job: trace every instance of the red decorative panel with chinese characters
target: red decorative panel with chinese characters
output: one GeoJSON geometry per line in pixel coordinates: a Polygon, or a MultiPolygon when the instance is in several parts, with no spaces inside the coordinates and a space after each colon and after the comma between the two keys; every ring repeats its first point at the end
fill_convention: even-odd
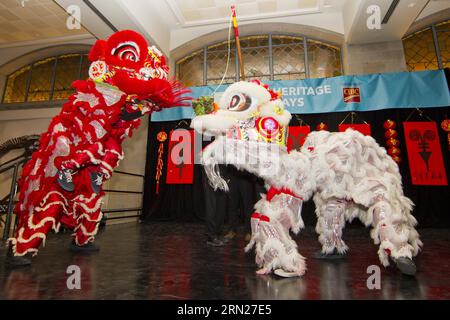
{"type": "Polygon", "coordinates": [[[436,124],[435,122],[403,122],[407,150],[409,166],[413,185],[448,185],[445,168],[442,155],[436,124]]]}

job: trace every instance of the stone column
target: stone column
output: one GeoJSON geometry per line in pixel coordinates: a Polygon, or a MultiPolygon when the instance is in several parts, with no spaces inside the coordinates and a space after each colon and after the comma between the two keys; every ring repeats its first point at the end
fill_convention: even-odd
{"type": "Polygon", "coordinates": [[[403,44],[401,40],[395,40],[397,41],[363,44],[344,44],[342,48],[343,50],[343,59],[344,73],[347,75],[357,74],[358,75],[375,73],[396,72],[400,72],[407,71],[404,53],[403,44]]]}

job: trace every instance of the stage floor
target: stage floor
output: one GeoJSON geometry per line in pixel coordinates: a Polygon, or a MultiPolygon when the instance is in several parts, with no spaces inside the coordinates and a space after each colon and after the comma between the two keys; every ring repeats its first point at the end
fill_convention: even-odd
{"type": "Polygon", "coordinates": [[[300,252],[307,258],[308,272],[301,278],[282,279],[276,276],[256,276],[253,253],[246,254],[243,249],[245,245],[244,236],[240,235],[224,248],[212,248],[205,245],[204,226],[197,224],[156,223],[152,225],[132,224],[107,226],[99,233],[97,244],[101,246],[101,251],[92,255],[75,254],[68,251],[70,240],[69,234],[51,235],[31,267],[7,271],[4,265],[5,248],[2,242],[0,250],[0,299],[450,299],[450,229],[430,229],[420,230],[425,247],[417,260],[418,272],[416,278],[402,276],[395,268],[381,269],[381,290],[369,290],[366,285],[368,265],[379,265],[376,253],[377,249],[371,242],[367,230],[356,228],[346,229],[345,239],[350,248],[347,260],[336,262],[329,262],[313,259],[311,254],[320,248],[313,229],[304,230],[298,238],[300,252]],[[69,275],[65,272],[70,265],[78,265],[81,271],[81,290],[69,290],[66,283],[69,275]]]}

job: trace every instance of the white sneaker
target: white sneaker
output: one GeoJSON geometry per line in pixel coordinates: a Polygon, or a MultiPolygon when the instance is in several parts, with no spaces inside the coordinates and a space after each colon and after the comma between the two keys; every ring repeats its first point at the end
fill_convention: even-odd
{"type": "Polygon", "coordinates": [[[281,277],[287,278],[294,277],[298,277],[299,275],[297,273],[293,272],[288,272],[282,269],[276,269],[273,273],[281,277]]]}

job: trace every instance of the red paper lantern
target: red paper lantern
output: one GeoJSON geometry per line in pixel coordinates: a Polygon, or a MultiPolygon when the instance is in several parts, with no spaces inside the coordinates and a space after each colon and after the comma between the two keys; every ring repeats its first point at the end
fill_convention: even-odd
{"type": "Polygon", "coordinates": [[[328,125],[322,122],[320,123],[316,126],[316,130],[319,131],[324,131],[322,130],[328,131],[329,127],[328,129],[328,125]]]}
{"type": "Polygon", "coordinates": [[[391,129],[387,129],[389,130],[386,130],[385,135],[386,139],[395,138],[397,138],[398,134],[396,130],[391,129]]]}
{"type": "Polygon", "coordinates": [[[389,119],[385,121],[383,126],[386,130],[391,129],[395,129],[396,127],[396,123],[392,120],[389,119]]]}
{"type": "Polygon", "coordinates": [[[389,138],[386,142],[387,146],[390,147],[398,147],[399,145],[399,140],[398,140],[394,138],[389,138]]]}
{"type": "Polygon", "coordinates": [[[444,131],[449,132],[450,132],[450,119],[446,119],[441,122],[441,127],[444,131]]]}
{"type": "Polygon", "coordinates": [[[401,163],[402,159],[401,157],[396,155],[393,155],[391,156],[393,160],[397,163],[401,163]]]}
{"type": "Polygon", "coordinates": [[[386,130],[385,132],[386,144],[388,148],[387,152],[396,163],[400,163],[402,160],[401,155],[401,151],[399,148],[400,141],[396,138],[398,137],[398,133],[395,129],[396,127],[396,123],[392,120],[389,119],[384,122],[383,126],[386,130]]]}
{"type": "Polygon", "coordinates": [[[448,147],[450,151],[450,119],[446,119],[441,122],[441,128],[447,133],[448,147]]]}
{"type": "Polygon", "coordinates": [[[388,154],[392,156],[397,155],[395,156],[399,156],[401,154],[401,150],[399,148],[395,147],[392,147],[388,149],[388,154]]]}
{"type": "Polygon", "coordinates": [[[164,144],[163,144],[167,139],[167,133],[163,131],[160,131],[157,135],[157,140],[160,142],[158,150],[158,157],[156,171],[155,179],[156,181],[156,194],[159,194],[159,190],[160,180],[161,177],[164,164],[162,157],[164,152],[164,144]]]}
{"type": "Polygon", "coordinates": [[[159,132],[157,135],[157,139],[159,142],[163,142],[167,140],[167,133],[163,131],[159,132]]]}

